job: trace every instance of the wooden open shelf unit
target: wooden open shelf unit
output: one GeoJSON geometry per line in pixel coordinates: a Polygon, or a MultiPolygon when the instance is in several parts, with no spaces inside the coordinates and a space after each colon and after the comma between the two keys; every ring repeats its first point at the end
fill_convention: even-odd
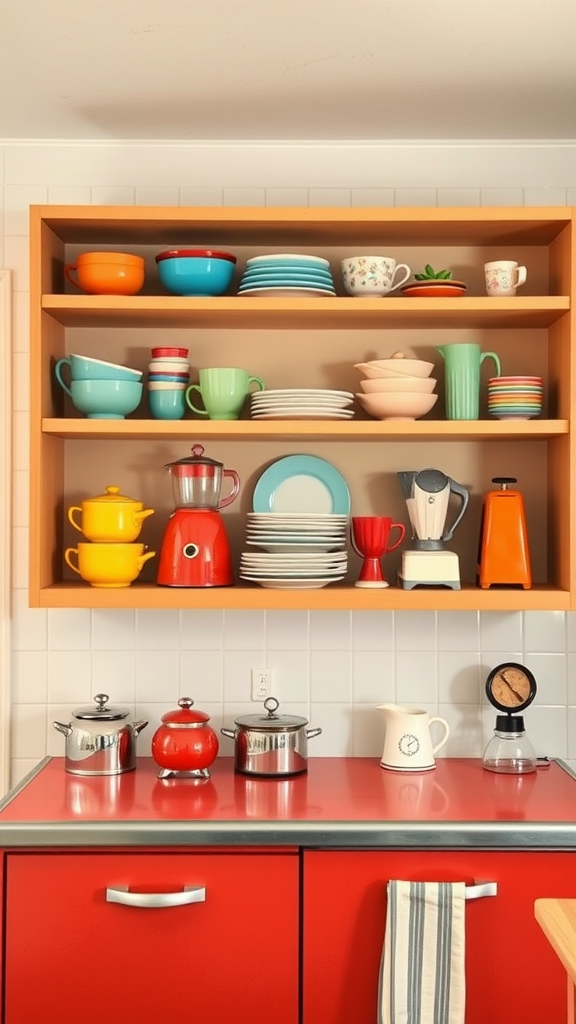
{"type": "MultiPolygon", "coordinates": [[[[576,555],[574,418],[576,383],[573,354],[576,269],[573,208],[217,208],[32,206],[31,214],[31,425],[30,604],[35,607],[148,608],[483,609],[568,609],[576,606],[576,555]],[[156,510],[140,537],[155,550],[170,508],[171,486],[163,464],[186,455],[195,440],[204,443],[207,454],[238,470],[244,487],[237,503],[225,512],[235,555],[241,550],[245,513],[251,508],[251,487],[267,464],[286,454],[309,451],[334,462],[349,482],[353,514],[384,514],[408,523],[396,471],[437,465],[471,490],[471,505],[450,546],[461,555],[462,591],[439,588],[366,590],[353,587],[357,565],[352,554],[348,583],[309,591],[268,590],[253,586],[193,590],[157,587],[152,560],[138,582],[122,590],[100,590],[66,575],[62,551],[82,539],[67,523],[66,508],[112,485],[156,510]],[[139,410],[125,421],[92,421],[79,416],[54,380],[54,362],[71,351],[146,368],[150,346],[171,341],[189,347],[192,366],[243,365],[264,378],[268,387],[336,387],[358,391],[355,363],[397,351],[435,361],[440,398],[427,418],[409,423],[380,422],[358,416],[351,421],[209,422],[194,416],[175,423],[150,419],[144,397],[139,410]],[[164,294],[156,276],[154,255],[162,249],[191,245],[224,248],[238,255],[236,286],[248,257],[269,252],[309,252],[329,258],[338,293],[336,298],[252,298],[233,294],[216,298],[180,298],[164,294]],[[484,403],[479,421],[457,422],[444,419],[442,361],[434,347],[446,341],[477,341],[484,351],[498,351],[504,373],[540,373],[545,379],[547,400],[542,418],[529,421],[489,420],[484,403]],[[475,567],[482,499],[495,475],[515,475],[525,497],[535,581],[532,590],[475,587],[475,567]],[[426,263],[450,268],[469,285],[466,296],[458,299],[350,298],[342,289],[338,259],[360,252],[388,254],[418,270],[426,263]],[[75,292],[65,283],[64,266],[79,252],[105,247],[140,253],[147,258],[147,277],[143,293],[133,297],[91,296],[75,292]],[[488,298],[483,287],[483,262],[510,257],[528,265],[528,282],[514,298],[488,298]]],[[[388,579],[395,578],[395,554],[383,560],[388,579]]]]}

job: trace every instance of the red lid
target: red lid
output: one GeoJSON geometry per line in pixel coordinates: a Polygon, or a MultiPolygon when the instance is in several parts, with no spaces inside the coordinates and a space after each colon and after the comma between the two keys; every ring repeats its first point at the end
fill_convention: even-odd
{"type": "Polygon", "coordinates": [[[169,712],[162,716],[161,720],[164,724],[182,727],[202,725],[210,720],[210,716],[204,712],[192,710],[193,699],[185,697],[178,700],[179,710],[169,712]]]}
{"type": "Polygon", "coordinates": [[[178,357],[186,359],[190,351],[186,348],[160,346],[162,347],[154,347],[150,350],[153,358],[171,357],[178,357]]]}
{"type": "Polygon", "coordinates": [[[213,476],[217,468],[223,468],[223,464],[204,455],[204,447],[200,444],[196,444],[192,446],[192,456],[166,464],[165,467],[173,470],[177,476],[213,476]]]}
{"type": "Polygon", "coordinates": [[[163,252],[157,255],[155,259],[157,263],[164,260],[169,259],[183,257],[199,257],[221,259],[231,262],[235,264],[237,261],[237,257],[230,253],[208,249],[177,249],[163,252]]]}

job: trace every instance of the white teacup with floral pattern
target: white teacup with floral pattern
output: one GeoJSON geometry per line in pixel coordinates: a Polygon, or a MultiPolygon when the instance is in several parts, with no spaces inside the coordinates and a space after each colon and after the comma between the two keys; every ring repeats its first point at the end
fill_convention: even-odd
{"type": "Polygon", "coordinates": [[[397,263],[395,259],[391,257],[374,255],[362,255],[341,259],[341,270],[344,287],[347,293],[356,297],[369,297],[382,296],[396,290],[404,284],[410,276],[411,270],[405,263],[397,263]]]}
{"type": "Polygon", "coordinates": [[[514,261],[501,260],[484,263],[486,289],[488,296],[515,296],[517,288],[524,284],[527,279],[527,268],[514,261]]]}

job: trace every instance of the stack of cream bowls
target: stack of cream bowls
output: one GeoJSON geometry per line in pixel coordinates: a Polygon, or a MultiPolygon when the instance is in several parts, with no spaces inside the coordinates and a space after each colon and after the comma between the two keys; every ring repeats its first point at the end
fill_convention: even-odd
{"type": "Polygon", "coordinates": [[[247,537],[246,544],[251,550],[242,553],[240,564],[240,578],[261,586],[276,589],[315,589],[346,578],[348,555],[347,542],[349,517],[345,514],[299,513],[254,513],[248,513],[247,537]]]}
{"type": "Polygon", "coordinates": [[[439,396],[432,393],[437,382],[431,375],[435,364],[422,360],[405,358],[402,353],[395,353],[391,358],[355,364],[355,368],[364,374],[364,378],[360,382],[361,392],[356,394],[359,404],[372,417],[382,420],[413,420],[425,415],[433,408],[439,396]]]}

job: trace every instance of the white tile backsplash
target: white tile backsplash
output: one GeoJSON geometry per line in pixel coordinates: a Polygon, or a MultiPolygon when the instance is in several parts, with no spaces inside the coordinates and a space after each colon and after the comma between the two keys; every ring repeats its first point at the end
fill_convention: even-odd
{"type": "Polygon", "coordinates": [[[417,650],[398,650],[396,654],[396,702],[401,703],[408,703],[419,706],[432,705],[436,707],[438,696],[437,658],[434,647],[427,651],[417,650]]]}
{"type": "MultiPolygon", "coordinates": [[[[263,649],[242,650],[227,649],[224,653],[223,661],[224,695],[225,704],[231,703],[251,701],[251,676],[252,668],[266,668],[263,649]]],[[[253,709],[261,710],[261,704],[255,705],[253,709]]]]}
{"type": "MultiPolygon", "coordinates": [[[[258,705],[250,700],[252,667],[275,668],[277,696],[285,713],[300,714],[324,731],[309,743],[309,756],[381,756],[384,730],[378,703],[394,702],[417,705],[448,720],[452,734],[438,756],[480,756],[494,729],[495,713],[485,699],[484,684],[489,669],[506,660],[522,661],[537,674],[538,698],[525,714],[527,730],[539,753],[576,759],[576,613],[377,612],[317,611],[121,611],[27,608],[27,556],[29,439],[26,359],[29,351],[29,308],[28,203],[91,204],[354,206],[551,205],[576,202],[573,145],[477,143],[460,146],[416,142],[391,144],[137,143],[40,143],[4,144],[0,170],[0,234],[4,266],[13,271],[13,347],[15,364],[12,647],[12,782],[20,780],[43,755],[64,753],[64,737],[52,728],[52,720],[69,721],[71,711],[103,690],[150,722],[139,743],[139,753],[147,754],[155,727],[181,696],[191,696],[199,708],[210,714],[212,727],[232,726],[235,715],[254,713],[258,705]]],[[[232,753],[232,743],[221,737],[221,752],[232,753]]]]}
{"type": "Polygon", "coordinates": [[[482,612],[480,616],[480,642],[482,651],[501,651],[506,657],[511,657],[511,652],[521,650],[523,645],[523,615],[519,612],[482,612]]]}
{"type": "MultiPolygon", "coordinates": [[[[100,679],[97,684],[99,688],[95,691],[92,670],[92,658],[90,652],[86,651],[69,650],[48,652],[48,703],[64,704],[69,702],[73,706],[79,703],[85,704],[91,702],[94,692],[101,692],[103,688],[99,686],[100,679]]],[[[113,701],[115,696],[111,694],[113,701]]]]}
{"type": "Polygon", "coordinates": [[[102,650],[115,651],[127,650],[132,651],[135,647],[135,632],[136,614],[134,610],[107,610],[97,609],[92,612],[92,646],[94,650],[102,650]]]}
{"type": "Polygon", "coordinates": [[[309,612],[302,610],[289,610],[283,611],[271,610],[266,612],[266,645],[269,652],[291,649],[300,651],[307,651],[309,646],[309,612]]]}
{"type": "Polygon", "coordinates": [[[417,611],[400,611],[395,614],[395,646],[398,651],[406,651],[410,652],[435,650],[437,645],[437,617],[435,612],[417,611]]]}
{"type": "Polygon", "coordinates": [[[179,679],[182,678],[185,684],[186,678],[181,676],[180,656],[177,651],[148,651],[136,650],[134,660],[134,699],[138,701],[153,701],[157,699],[165,699],[167,708],[171,705],[175,705],[178,699],[189,694],[179,692],[179,679]]]}
{"type": "Polygon", "coordinates": [[[555,611],[530,611],[525,613],[524,620],[525,651],[533,652],[564,652],[566,648],[566,613],[555,611]]]}
{"type": "Polygon", "coordinates": [[[224,611],[217,609],[208,609],[204,610],[180,610],[180,648],[184,651],[205,650],[221,651],[223,647],[223,635],[224,611]]]}
{"type": "Polygon", "coordinates": [[[51,651],[89,651],[91,647],[91,630],[92,618],[90,609],[66,609],[62,610],[48,610],[48,646],[51,651]]]}
{"type": "Polygon", "coordinates": [[[352,703],[352,683],[351,660],[350,652],[336,651],[320,651],[312,650],[310,658],[310,698],[313,703],[352,703]]]}
{"type": "Polygon", "coordinates": [[[481,697],[480,678],[480,654],[471,648],[467,651],[460,651],[444,650],[440,648],[438,655],[438,698],[440,703],[449,704],[478,706],[481,697]]]}
{"type": "Polygon", "coordinates": [[[389,611],[359,611],[352,616],[352,647],[358,651],[394,651],[394,614],[389,611]]]}
{"type": "Polygon", "coordinates": [[[478,649],[479,639],[479,611],[460,611],[458,612],[444,612],[438,616],[438,646],[441,651],[474,651],[478,649]]]}
{"type": "Polygon", "coordinates": [[[167,610],[156,611],[147,609],[136,611],[136,645],[138,649],[150,651],[155,650],[171,651],[179,647],[179,617],[177,611],[167,610]]]}
{"type": "Polygon", "coordinates": [[[353,651],[352,660],[352,698],[354,705],[371,703],[373,707],[382,703],[395,701],[396,685],[395,656],[393,651],[371,651],[353,651]]]}
{"type": "Polygon", "coordinates": [[[350,645],[352,613],[346,611],[311,611],[310,616],[310,646],[312,650],[348,650],[350,645]]]}
{"type": "MultiPolygon", "coordinates": [[[[171,680],[165,681],[170,688],[169,692],[175,693],[174,702],[183,697],[191,697],[199,709],[203,709],[205,703],[222,703],[224,699],[224,655],[222,651],[207,650],[180,651],[178,666],[171,680]]],[[[158,686],[156,682],[154,693],[158,694],[158,686]]]]}

